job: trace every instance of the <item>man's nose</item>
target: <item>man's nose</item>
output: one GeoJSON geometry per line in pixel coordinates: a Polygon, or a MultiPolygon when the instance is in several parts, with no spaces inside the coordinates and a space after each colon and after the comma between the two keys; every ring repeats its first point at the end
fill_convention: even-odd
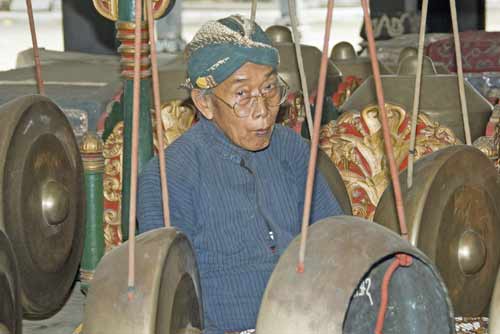
{"type": "Polygon", "coordinates": [[[264,101],[264,97],[260,96],[255,96],[252,105],[252,109],[251,114],[252,118],[256,119],[261,118],[265,118],[268,116],[269,112],[264,101]]]}

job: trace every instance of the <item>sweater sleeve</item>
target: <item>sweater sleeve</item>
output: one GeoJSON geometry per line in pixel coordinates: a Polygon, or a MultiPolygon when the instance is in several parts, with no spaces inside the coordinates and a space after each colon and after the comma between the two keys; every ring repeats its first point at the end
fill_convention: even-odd
{"type": "MultiPolygon", "coordinates": [[[[178,228],[187,235],[192,241],[196,233],[195,200],[194,201],[197,172],[197,162],[196,153],[192,145],[186,144],[180,138],[167,149],[165,154],[167,174],[167,181],[169,196],[169,204],[171,225],[178,228]]],[[[164,226],[163,220],[162,199],[159,165],[159,159],[155,156],[146,166],[139,177],[138,192],[138,206],[137,210],[139,223],[139,229],[140,233],[164,226]]]]}
{"type": "MultiPolygon", "coordinates": [[[[296,173],[296,177],[298,181],[299,192],[304,197],[307,178],[307,174],[310,154],[310,145],[301,137],[289,129],[283,129],[284,135],[284,145],[286,146],[284,150],[295,167],[296,173]]],[[[318,168],[316,168],[312,202],[310,222],[313,223],[329,216],[342,215],[343,212],[338,202],[334,196],[323,175],[319,172],[318,168]]]]}

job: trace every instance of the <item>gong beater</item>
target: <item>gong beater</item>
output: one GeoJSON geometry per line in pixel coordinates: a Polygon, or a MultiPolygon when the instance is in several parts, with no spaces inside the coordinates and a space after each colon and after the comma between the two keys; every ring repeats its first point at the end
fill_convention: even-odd
{"type": "MultiPolygon", "coordinates": [[[[280,75],[294,92],[301,91],[301,84],[295,48],[290,29],[284,26],[275,25],[266,29],[266,33],[270,38],[274,47],[278,49],[280,57],[280,63],[278,69],[280,75]]],[[[317,47],[306,45],[301,45],[301,50],[304,63],[304,68],[307,80],[308,92],[313,93],[318,83],[319,75],[319,70],[322,52],[317,47]]],[[[341,73],[330,60],[328,64],[326,83],[326,96],[333,94],[342,80],[341,73]]]]}
{"type": "Polygon", "coordinates": [[[107,334],[112,333],[149,334],[158,333],[175,334],[195,332],[202,327],[202,308],[199,278],[194,253],[186,236],[172,228],[161,228],[139,235],[136,240],[135,289],[132,301],[127,300],[128,241],[107,254],[98,265],[93,281],[90,287],[86,304],[83,327],[86,334],[107,334]]]}
{"type": "Polygon", "coordinates": [[[62,307],[69,294],[77,272],[83,249],[84,217],[83,172],[77,143],[70,125],[63,113],[52,101],[45,97],[35,95],[18,98],[0,107],[0,230],[4,231],[12,243],[19,267],[20,277],[21,300],[25,319],[38,319],[50,317],[62,307]]]}
{"type": "Polygon", "coordinates": [[[6,235],[0,231],[0,334],[20,334],[22,331],[22,326],[21,322],[22,316],[22,311],[20,301],[20,296],[18,270],[13,249],[6,235]]]}
{"type": "Polygon", "coordinates": [[[352,215],[352,208],[347,189],[343,180],[336,166],[327,155],[322,150],[318,150],[317,167],[325,179],[344,213],[344,214],[348,215],[352,215]]]}
{"type": "Polygon", "coordinates": [[[270,334],[312,333],[353,334],[373,333],[380,303],[380,284],[389,264],[397,253],[404,253],[413,257],[412,266],[398,268],[392,277],[389,292],[389,307],[385,317],[384,334],[416,333],[454,333],[453,317],[445,286],[433,266],[422,253],[394,233],[378,225],[357,217],[340,216],[327,218],[312,225],[309,231],[304,273],[297,273],[296,268],[301,238],[295,238],[281,257],[272,274],[263,297],[257,323],[257,333],[270,334]]]}
{"type": "MultiPolygon", "coordinates": [[[[442,125],[450,128],[461,141],[465,142],[464,129],[456,74],[443,75],[434,73],[422,75],[421,94],[419,112],[423,112],[442,125]]],[[[399,73],[395,75],[382,75],[381,78],[386,102],[401,105],[406,111],[411,111],[413,106],[415,79],[416,68],[410,73],[399,73]]],[[[472,87],[469,83],[465,81],[465,88],[472,140],[473,141],[484,134],[493,108],[491,104],[472,87]]],[[[361,84],[341,107],[342,111],[362,110],[369,105],[377,103],[375,87],[373,77],[370,77],[361,84]]],[[[415,63],[413,57],[407,57],[401,61],[415,63]]],[[[400,68],[408,69],[412,67],[400,63],[400,68]]]]}
{"type": "MultiPolygon", "coordinates": [[[[449,291],[456,314],[460,316],[473,316],[486,315],[500,261],[500,249],[497,244],[500,239],[500,186],[497,181],[497,172],[488,158],[476,148],[460,145],[442,149],[418,160],[415,165],[413,187],[408,190],[406,186],[406,171],[400,177],[403,194],[410,241],[427,255],[437,266],[449,291]]],[[[376,209],[374,220],[394,231],[399,231],[394,204],[392,188],[388,187],[383,194],[376,209]]]]}

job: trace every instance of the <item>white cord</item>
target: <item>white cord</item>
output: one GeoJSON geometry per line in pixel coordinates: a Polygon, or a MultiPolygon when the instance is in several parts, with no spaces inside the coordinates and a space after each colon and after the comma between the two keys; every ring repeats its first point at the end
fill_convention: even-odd
{"type": "Polygon", "coordinates": [[[300,35],[298,29],[298,24],[296,8],[295,0],[288,0],[289,9],[289,13],[291,21],[294,43],[296,55],[297,62],[299,70],[299,74],[301,82],[301,87],[303,95],[303,100],[305,108],[307,123],[308,123],[309,135],[312,139],[313,129],[313,121],[311,111],[307,81],[307,80],[304,68],[303,59],[301,51],[300,40],[300,35]]]}

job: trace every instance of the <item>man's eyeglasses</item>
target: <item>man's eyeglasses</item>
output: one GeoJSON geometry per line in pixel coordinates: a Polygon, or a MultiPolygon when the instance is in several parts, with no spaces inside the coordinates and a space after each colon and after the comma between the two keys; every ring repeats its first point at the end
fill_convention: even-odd
{"type": "Polygon", "coordinates": [[[234,99],[236,100],[232,105],[214,93],[212,95],[216,97],[220,101],[233,110],[233,112],[237,117],[242,118],[248,117],[254,110],[257,105],[257,100],[259,97],[263,99],[264,106],[270,111],[277,111],[280,105],[286,101],[288,95],[289,87],[287,83],[280,77],[260,90],[258,94],[253,94],[242,92],[234,99]]]}

